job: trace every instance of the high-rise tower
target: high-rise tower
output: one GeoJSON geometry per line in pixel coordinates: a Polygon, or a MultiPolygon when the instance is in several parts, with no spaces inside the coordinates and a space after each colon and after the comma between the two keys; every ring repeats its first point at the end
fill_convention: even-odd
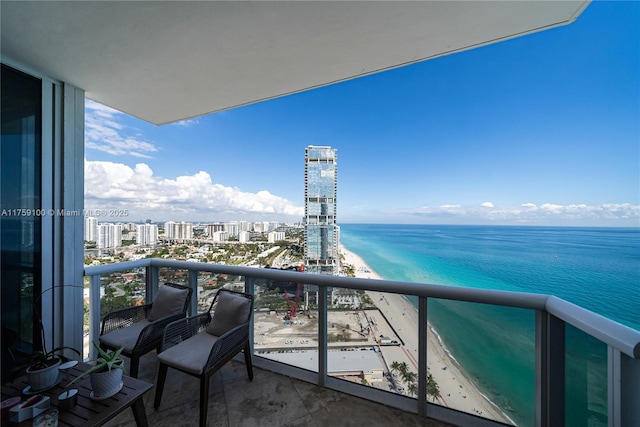
{"type": "Polygon", "coordinates": [[[336,223],[337,179],[337,150],[327,146],[308,146],[305,151],[305,215],[304,219],[305,233],[304,260],[306,271],[312,273],[337,275],[339,271],[339,228],[336,223]]]}
{"type": "Polygon", "coordinates": [[[87,241],[97,242],[98,238],[98,222],[97,218],[93,217],[85,217],[84,224],[84,240],[87,241]]]}
{"type": "Polygon", "coordinates": [[[147,223],[137,225],[136,239],[136,243],[140,245],[148,245],[156,243],[158,240],[158,226],[155,224],[145,224],[147,223]]]}

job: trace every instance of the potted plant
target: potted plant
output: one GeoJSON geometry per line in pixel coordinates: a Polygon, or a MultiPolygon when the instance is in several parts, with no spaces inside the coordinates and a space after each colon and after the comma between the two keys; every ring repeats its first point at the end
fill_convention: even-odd
{"type": "Polygon", "coordinates": [[[124,361],[119,357],[124,348],[122,347],[115,351],[105,351],[94,343],[99,355],[95,365],[81,374],[68,384],[67,387],[84,378],[89,375],[92,388],[90,397],[97,400],[105,399],[114,395],[123,387],[122,378],[124,367],[124,361]]]}
{"type": "Polygon", "coordinates": [[[35,327],[39,329],[41,335],[42,349],[33,353],[26,364],[26,371],[30,388],[30,392],[36,392],[43,391],[53,386],[59,382],[60,378],[59,367],[62,361],[63,356],[59,354],[64,350],[69,350],[81,357],[81,353],[76,349],[71,347],[65,346],[55,348],[51,351],[47,350],[44,327],[39,309],[39,301],[42,297],[44,293],[56,288],[71,287],[80,287],[75,285],[62,285],[58,286],[54,286],[41,293],[37,300],[33,302],[33,309],[36,321],[35,327]]]}
{"type": "Polygon", "coordinates": [[[59,380],[59,369],[62,359],[57,353],[65,349],[71,350],[80,356],[79,350],[69,347],[59,347],[51,351],[38,351],[33,354],[30,360],[30,363],[26,370],[28,377],[28,382],[33,392],[46,390],[56,384],[59,380]]]}

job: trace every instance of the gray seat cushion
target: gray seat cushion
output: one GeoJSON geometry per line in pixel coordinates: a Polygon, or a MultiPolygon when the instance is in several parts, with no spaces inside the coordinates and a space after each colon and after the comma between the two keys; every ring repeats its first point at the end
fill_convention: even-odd
{"type": "Polygon", "coordinates": [[[212,348],[218,338],[212,335],[205,333],[198,333],[192,337],[158,354],[159,361],[169,366],[174,367],[192,374],[197,375],[202,374],[212,348]]]}
{"type": "Polygon", "coordinates": [[[168,316],[181,313],[185,307],[185,303],[188,293],[187,289],[178,289],[168,285],[164,285],[159,288],[158,293],[152,305],[148,318],[152,322],[168,316]]]}
{"type": "Polygon", "coordinates": [[[207,327],[206,331],[210,334],[216,336],[220,336],[237,326],[248,321],[250,314],[250,300],[242,296],[227,292],[221,292],[218,298],[215,311],[211,321],[207,327]]]}
{"type": "Polygon", "coordinates": [[[101,342],[111,347],[116,348],[123,346],[126,353],[131,353],[143,328],[150,324],[151,322],[147,320],[143,320],[130,326],[115,330],[103,335],[99,338],[101,342]]]}

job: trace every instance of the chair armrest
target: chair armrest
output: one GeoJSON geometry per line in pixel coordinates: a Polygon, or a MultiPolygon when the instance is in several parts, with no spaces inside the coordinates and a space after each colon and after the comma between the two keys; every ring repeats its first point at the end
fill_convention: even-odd
{"type": "Polygon", "coordinates": [[[102,321],[101,331],[100,335],[103,335],[117,329],[131,326],[133,324],[146,319],[148,312],[151,308],[151,304],[147,304],[145,305],[129,307],[113,311],[105,315],[102,321]]]}
{"type": "Polygon", "coordinates": [[[148,346],[158,346],[162,338],[165,327],[172,322],[183,319],[187,313],[183,312],[168,316],[157,320],[144,327],[139,334],[135,348],[144,349],[148,346]]]}
{"type": "Polygon", "coordinates": [[[179,319],[171,322],[166,325],[164,329],[160,351],[163,351],[188,339],[205,329],[211,320],[211,315],[208,313],[203,313],[198,315],[179,319]]]}
{"type": "Polygon", "coordinates": [[[218,364],[227,360],[244,347],[244,343],[248,341],[249,337],[249,321],[235,327],[219,337],[212,348],[206,365],[205,372],[215,368],[218,364]]]}

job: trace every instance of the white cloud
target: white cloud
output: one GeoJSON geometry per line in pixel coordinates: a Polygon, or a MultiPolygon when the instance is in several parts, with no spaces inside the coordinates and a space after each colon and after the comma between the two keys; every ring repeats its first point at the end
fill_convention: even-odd
{"type": "Polygon", "coordinates": [[[479,205],[445,205],[434,207],[425,206],[412,209],[388,211],[387,214],[407,217],[420,218],[422,222],[435,223],[476,224],[531,225],[617,226],[623,226],[636,227],[640,226],[640,206],[627,203],[594,205],[578,204],[563,205],[546,203],[539,206],[533,203],[525,203],[518,206],[495,206],[488,201],[479,205]]]}
{"type": "Polygon", "coordinates": [[[93,149],[105,152],[114,155],[129,155],[142,158],[151,158],[150,154],[159,150],[153,143],[145,141],[138,136],[135,129],[126,129],[118,120],[119,116],[124,116],[124,114],[111,108],[87,99],[85,103],[85,147],[88,149],[93,149]]]}
{"type": "Polygon", "coordinates": [[[171,124],[174,125],[186,127],[190,127],[199,123],[199,120],[197,119],[188,119],[186,120],[182,120],[171,124]]]}
{"type": "Polygon", "coordinates": [[[236,188],[213,183],[210,175],[203,171],[187,176],[180,176],[175,179],[169,179],[156,176],[147,164],[139,163],[133,168],[123,164],[110,162],[85,160],[85,208],[90,209],[129,209],[131,220],[146,218],[158,220],[178,219],[200,221],[210,221],[245,218],[250,219],[299,220],[304,213],[304,209],[283,198],[264,190],[256,193],[244,192],[236,188]]]}
{"type": "Polygon", "coordinates": [[[561,205],[547,203],[540,205],[540,209],[551,212],[560,212],[564,207],[561,205]]]}

